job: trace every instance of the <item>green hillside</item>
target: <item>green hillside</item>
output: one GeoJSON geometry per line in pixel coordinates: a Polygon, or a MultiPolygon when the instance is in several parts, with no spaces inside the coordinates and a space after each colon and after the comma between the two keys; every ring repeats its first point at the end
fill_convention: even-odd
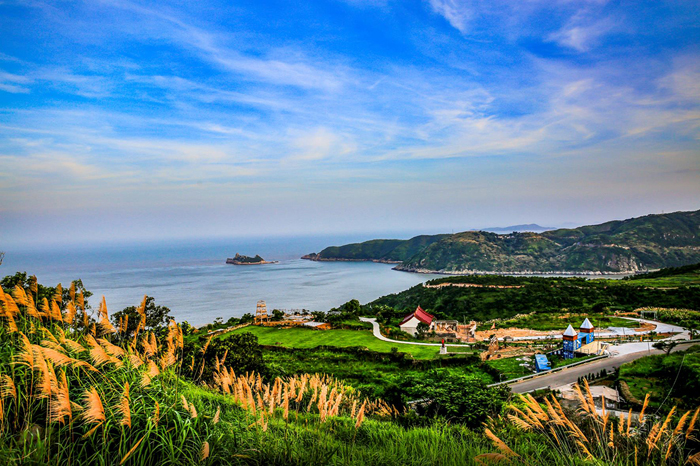
{"type": "Polygon", "coordinates": [[[414,256],[424,249],[428,246],[442,239],[449,237],[450,235],[445,234],[441,235],[423,235],[417,236],[408,240],[386,239],[382,239],[372,240],[360,243],[355,243],[342,246],[334,246],[323,249],[320,253],[313,253],[303,257],[304,259],[325,261],[323,260],[344,260],[402,262],[414,256]]]}
{"type": "MultiPolygon", "coordinates": [[[[527,276],[523,277],[484,275],[473,275],[449,277],[429,281],[424,285],[420,284],[399,293],[384,296],[368,304],[368,309],[382,309],[383,319],[397,324],[407,313],[418,305],[438,318],[485,321],[498,318],[507,319],[519,314],[535,312],[535,316],[563,313],[582,313],[590,316],[618,311],[630,311],[644,307],[700,310],[700,263],[693,266],[671,269],[664,269],[656,273],[642,274],[622,280],[546,277],[527,276]],[[458,286],[471,283],[470,287],[458,286]]],[[[695,328],[697,324],[695,314],[689,310],[675,318],[664,319],[674,323],[695,328]]],[[[529,326],[541,328],[530,321],[529,326]]]]}
{"type": "Polygon", "coordinates": [[[449,235],[420,236],[407,240],[378,240],[327,248],[319,253],[304,257],[317,260],[361,260],[402,261],[395,269],[405,271],[446,273],[457,274],[479,272],[508,273],[552,273],[561,272],[598,273],[633,272],[680,266],[700,262],[700,211],[652,215],[571,229],[562,229],[536,233],[527,232],[506,234],[499,234],[480,231],[470,231],[449,235]]]}

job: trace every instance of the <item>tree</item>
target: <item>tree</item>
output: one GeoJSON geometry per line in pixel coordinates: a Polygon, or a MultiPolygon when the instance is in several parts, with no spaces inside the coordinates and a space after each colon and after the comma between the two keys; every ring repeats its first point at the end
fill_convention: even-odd
{"type": "Polygon", "coordinates": [[[232,368],[238,373],[249,371],[261,371],[264,367],[263,355],[261,347],[259,346],[257,336],[249,332],[235,333],[225,338],[217,338],[212,340],[207,353],[210,354],[210,351],[222,360],[226,355],[225,365],[232,368]]]}
{"type": "Polygon", "coordinates": [[[410,377],[402,383],[402,387],[408,387],[408,395],[416,399],[429,400],[418,407],[427,416],[440,416],[461,422],[472,428],[480,427],[489,416],[496,416],[500,413],[504,403],[508,398],[510,389],[505,386],[489,388],[480,377],[473,375],[453,374],[446,370],[436,370],[420,377],[410,377]]]}
{"type": "MultiPolygon", "coordinates": [[[[145,330],[152,331],[159,335],[165,333],[168,324],[171,319],[170,314],[170,308],[163,306],[156,306],[155,301],[153,297],[146,296],[145,315],[146,313],[145,330]]],[[[141,321],[141,317],[136,306],[131,306],[113,314],[111,318],[114,325],[118,328],[120,319],[128,318],[126,327],[126,331],[122,334],[124,338],[129,338],[133,337],[141,321]]]]}
{"type": "Polygon", "coordinates": [[[424,335],[428,332],[430,328],[429,325],[422,322],[419,322],[416,328],[417,336],[420,338],[424,337],[424,335]]]}
{"type": "Polygon", "coordinates": [[[679,344],[679,342],[674,340],[662,340],[653,344],[653,347],[660,350],[664,351],[666,353],[667,357],[673,349],[679,344]]]}
{"type": "Polygon", "coordinates": [[[273,320],[278,321],[280,321],[284,319],[285,313],[282,311],[278,309],[274,309],[272,312],[272,314],[273,320]]]}

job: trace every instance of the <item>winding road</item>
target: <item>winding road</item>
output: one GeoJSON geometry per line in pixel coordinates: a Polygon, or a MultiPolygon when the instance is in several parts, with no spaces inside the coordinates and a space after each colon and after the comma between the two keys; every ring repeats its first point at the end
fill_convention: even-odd
{"type": "MultiPolygon", "coordinates": [[[[359,320],[363,322],[368,322],[372,324],[373,328],[373,335],[377,338],[383,341],[399,344],[406,344],[424,346],[434,346],[439,347],[443,345],[440,343],[434,343],[418,342],[404,341],[394,340],[386,337],[381,334],[380,327],[375,318],[360,317],[359,320]]],[[[450,347],[456,347],[467,348],[471,345],[459,344],[445,344],[445,346],[450,347]]]]}
{"type": "MultiPolygon", "coordinates": [[[[603,370],[612,371],[624,364],[648,355],[659,354],[664,352],[653,348],[651,342],[636,342],[609,346],[607,352],[609,356],[608,358],[564,369],[556,372],[546,373],[536,377],[508,384],[514,393],[524,393],[539,389],[560,386],[577,381],[579,377],[603,370]]],[[[638,322],[656,325],[654,332],[659,333],[677,333],[666,340],[689,340],[689,332],[682,327],[644,319],[634,318],[626,318],[638,322]]],[[[400,344],[441,347],[440,343],[415,342],[394,340],[381,335],[380,327],[375,318],[360,317],[360,321],[372,323],[374,337],[383,341],[400,344]]],[[[631,329],[619,327],[607,329],[608,332],[595,333],[597,336],[610,338],[646,334],[652,331],[635,332],[631,329]]],[[[470,345],[445,344],[449,347],[465,348],[470,345]]],[[[553,338],[549,337],[530,337],[529,339],[553,338]]],[[[681,343],[674,351],[681,347],[685,348],[686,344],[681,343]]],[[[518,340],[529,338],[514,338],[518,340]]]]}

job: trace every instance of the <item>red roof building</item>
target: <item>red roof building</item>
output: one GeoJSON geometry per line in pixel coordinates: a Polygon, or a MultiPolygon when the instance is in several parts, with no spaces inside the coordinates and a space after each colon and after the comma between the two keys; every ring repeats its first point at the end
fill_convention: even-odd
{"type": "Polygon", "coordinates": [[[419,323],[423,323],[430,326],[434,319],[434,316],[428,313],[418,306],[416,310],[412,313],[408,315],[403,319],[399,325],[402,331],[404,331],[410,334],[415,335],[417,327],[419,323]]]}

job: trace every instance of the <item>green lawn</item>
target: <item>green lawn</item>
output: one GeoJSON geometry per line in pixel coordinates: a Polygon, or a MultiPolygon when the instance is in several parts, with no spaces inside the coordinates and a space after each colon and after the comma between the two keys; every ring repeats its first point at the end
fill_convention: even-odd
{"type": "Polygon", "coordinates": [[[638,400],[643,400],[647,392],[651,394],[649,406],[656,409],[668,396],[667,407],[679,405],[685,409],[695,408],[700,402],[700,345],[695,345],[684,351],[673,352],[669,355],[650,355],[622,365],[618,377],[628,383],[631,392],[638,400]]]}
{"type": "Polygon", "coordinates": [[[696,271],[685,274],[673,276],[662,277],[630,280],[626,283],[636,286],[655,287],[669,287],[667,288],[686,286],[696,286],[700,285],[700,271],[696,271]]]}
{"type": "Polygon", "coordinates": [[[351,347],[356,346],[366,347],[371,350],[382,352],[390,352],[393,347],[397,347],[399,351],[411,354],[418,359],[429,359],[439,356],[439,346],[423,346],[385,342],[375,338],[371,331],[357,330],[329,330],[323,331],[297,327],[289,328],[248,326],[223,335],[221,339],[234,333],[251,332],[257,336],[260,344],[265,345],[277,345],[298,348],[313,348],[319,346],[351,347]]]}
{"type": "Polygon", "coordinates": [[[489,360],[484,363],[500,371],[501,373],[501,380],[507,380],[533,374],[534,373],[534,369],[529,369],[520,365],[527,362],[534,368],[534,357],[528,356],[526,361],[518,360],[524,357],[518,357],[502,359],[489,360]]]}

